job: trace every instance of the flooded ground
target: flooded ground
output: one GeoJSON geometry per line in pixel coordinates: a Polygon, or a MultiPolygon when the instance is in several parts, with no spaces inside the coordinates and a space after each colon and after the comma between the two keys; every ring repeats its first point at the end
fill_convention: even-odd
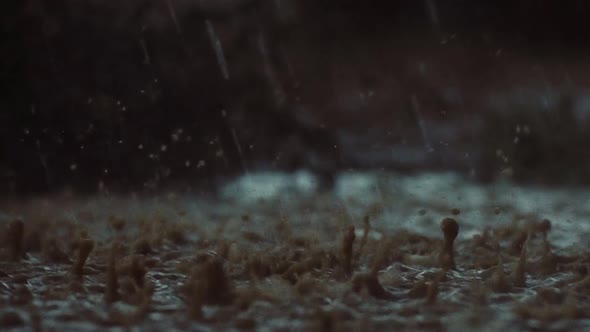
{"type": "Polygon", "coordinates": [[[412,176],[369,172],[340,174],[332,191],[320,190],[313,175],[301,172],[292,174],[266,173],[246,175],[221,189],[216,197],[172,192],[150,197],[118,196],[73,197],[66,194],[27,201],[3,201],[0,207],[0,219],[5,230],[0,268],[0,327],[18,330],[117,330],[130,327],[148,331],[172,330],[193,331],[254,329],[262,331],[359,330],[580,330],[590,327],[588,225],[590,189],[561,189],[514,185],[507,181],[488,185],[477,184],[453,174],[425,174],[412,176]]]}

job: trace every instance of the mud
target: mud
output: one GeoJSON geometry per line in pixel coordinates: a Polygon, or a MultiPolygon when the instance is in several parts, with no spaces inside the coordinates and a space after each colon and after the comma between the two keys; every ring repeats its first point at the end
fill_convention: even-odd
{"type": "Polygon", "coordinates": [[[0,328],[20,330],[110,330],[133,327],[148,331],[171,330],[293,330],[297,331],[358,330],[580,330],[590,327],[590,278],[588,271],[590,256],[587,245],[590,190],[574,188],[563,189],[516,186],[506,181],[484,186],[447,173],[413,176],[373,173],[342,173],[332,192],[315,190],[313,177],[302,172],[296,176],[264,174],[244,178],[222,189],[217,197],[200,197],[171,192],[153,196],[107,196],[79,197],[69,194],[27,200],[3,200],[0,207],[0,219],[3,225],[0,271],[0,328]]]}

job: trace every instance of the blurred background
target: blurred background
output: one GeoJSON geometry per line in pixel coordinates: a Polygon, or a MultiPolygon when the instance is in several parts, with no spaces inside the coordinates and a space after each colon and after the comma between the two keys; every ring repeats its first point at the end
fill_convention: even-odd
{"type": "Polygon", "coordinates": [[[576,186],[589,184],[590,63],[590,36],[586,25],[590,4],[586,1],[512,0],[423,0],[369,0],[133,0],[119,1],[26,0],[2,2],[1,6],[0,191],[3,195],[26,195],[71,190],[79,193],[149,191],[172,187],[194,192],[207,191],[236,176],[261,171],[291,172],[303,169],[316,174],[323,188],[330,188],[336,174],[350,170],[377,170],[413,173],[432,171],[456,172],[474,181],[488,182],[506,178],[523,183],[576,186]]]}

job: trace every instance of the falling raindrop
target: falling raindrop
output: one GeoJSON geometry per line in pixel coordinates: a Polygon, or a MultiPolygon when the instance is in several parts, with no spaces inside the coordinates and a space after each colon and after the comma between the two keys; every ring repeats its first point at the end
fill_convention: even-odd
{"type": "Polygon", "coordinates": [[[264,71],[266,78],[270,84],[273,88],[273,93],[275,100],[275,105],[280,105],[284,102],[285,98],[285,93],[278,80],[271,64],[270,54],[269,53],[266,39],[261,31],[258,35],[258,48],[263,61],[264,71]]]}
{"type": "MultiPolygon", "coordinates": [[[[139,41],[144,57],[143,63],[147,65],[149,65],[151,64],[151,60],[146,44],[144,39],[142,37],[139,41]]],[[[145,91],[141,89],[141,93],[145,93],[145,91]]]]}
{"type": "Polygon", "coordinates": [[[244,158],[242,150],[241,145],[238,138],[235,130],[233,129],[235,128],[231,128],[231,134],[239,154],[241,165],[243,170],[247,175],[248,171],[246,167],[244,158]]]}
{"type": "Polygon", "coordinates": [[[434,0],[426,0],[426,5],[428,12],[429,17],[433,30],[436,34],[440,34],[440,19],[439,21],[438,11],[435,3],[434,0]]]}
{"type": "Polygon", "coordinates": [[[166,2],[169,12],[169,14],[174,24],[178,34],[182,34],[182,30],[177,18],[176,11],[171,1],[172,0],[166,0],[166,2]]]}
{"type": "Polygon", "coordinates": [[[49,188],[51,181],[50,174],[47,162],[47,156],[43,153],[41,151],[41,145],[39,140],[37,140],[36,143],[37,151],[40,162],[43,168],[45,173],[45,178],[46,184],[49,188]]]}
{"type": "Polygon", "coordinates": [[[411,100],[412,105],[412,109],[418,122],[418,126],[422,136],[424,145],[427,152],[433,152],[434,150],[431,143],[426,127],[424,119],[421,113],[419,103],[416,95],[412,95],[411,100]]]}
{"type": "Polygon", "coordinates": [[[221,42],[215,31],[213,25],[210,20],[206,20],[205,22],[208,35],[216,56],[218,64],[220,68],[222,75],[225,80],[229,80],[229,72],[227,64],[221,42]]]}

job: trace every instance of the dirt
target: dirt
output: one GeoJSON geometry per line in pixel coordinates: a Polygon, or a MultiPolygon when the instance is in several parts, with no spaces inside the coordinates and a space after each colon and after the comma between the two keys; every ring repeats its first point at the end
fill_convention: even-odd
{"type": "Polygon", "coordinates": [[[172,192],[147,197],[138,195],[80,197],[70,194],[0,202],[0,220],[3,224],[0,272],[0,328],[20,330],[111,330],[134,327],[143,330],[298,330],[302,331],[353,330],[581,330],[590,327],[590,278],[588,271],[590,256],[586,241],[590,228],[584,221],[590,214],[587,204],[589,189],[524,187],[506,181],[483,186],[452,174],[427,174],[412,176],[376,173],[344,173],[339,176],[333,191],[317,190],[312,176],[303,172],[292,175],[264,174],[246,176],[220,190],[217,196],[204,197],[172,192]]]}

